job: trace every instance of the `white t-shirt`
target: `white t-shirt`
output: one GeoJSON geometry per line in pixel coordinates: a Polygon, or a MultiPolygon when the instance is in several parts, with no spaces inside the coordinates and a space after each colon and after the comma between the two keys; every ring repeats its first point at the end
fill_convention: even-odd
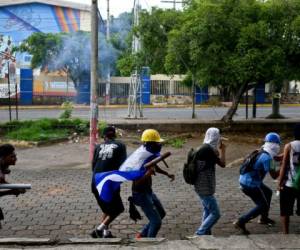
{"type": "Polygon", "coordinates": [[[293,180],[295,179],[297,171],[300,171],[299,169],[300,167],[300,160],[299,162],[300,156],[300,140],[296,140],[292,142],[291,141],[290,160],[290,165],[288,171],[288,179],[286,183],[286,186],[289,187],[293,187],[293,180]]]}

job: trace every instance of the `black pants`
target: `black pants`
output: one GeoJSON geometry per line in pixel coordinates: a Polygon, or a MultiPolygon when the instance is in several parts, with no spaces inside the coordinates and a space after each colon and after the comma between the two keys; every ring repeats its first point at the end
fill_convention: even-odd
{"type": "Polygon", "coordinates": [[[124,211],[124,207],[120,194],[120,189],[116,190],[113,195],[112,199],[110,202],[106,202],[101,199],[100,198],[98,191],[94,182],[92,182],[91,189],[96,199],[98,204],[103,212],[111,217],[111,220],[113,220],[124,211]]]}

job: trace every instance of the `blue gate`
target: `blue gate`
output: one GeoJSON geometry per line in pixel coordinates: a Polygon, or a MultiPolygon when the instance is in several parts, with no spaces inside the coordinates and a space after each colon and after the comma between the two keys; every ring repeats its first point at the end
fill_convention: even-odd
{"type": "Polygon", "coordinates": [[[208,93],[208,87],[204,87],[200,88],[201,87],[196,86],[195,99],[196,99],[195,102],[197,104],[201,104],[207,101],[208,101],[209,98],[208,93]]]}
{"type": "Polygon", "coordinates": [[[32,69],[20,69],[20,104],[23,105],[31,105],[33,102],[33,73],[32,69]]]}
{"type": "Polygon", "coordinates": [[[142,103],[145,104],[150,104],[150,93],[151,89],[150,72],[150,68],[148,67],[142,67],[141,75],[142,93],[142,103]]]}

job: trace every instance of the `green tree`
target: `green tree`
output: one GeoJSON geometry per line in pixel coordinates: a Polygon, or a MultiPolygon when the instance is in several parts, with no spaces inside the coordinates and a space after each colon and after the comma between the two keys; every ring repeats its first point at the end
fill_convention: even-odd
{"type": "Polygon", "coordinates": [[[226,87],[232,93],[232,104],[227,113],[222,119],[227,122],[232,120],[242,96],[250,88],[250,83],[272,83],[276,86],[280,86],[284,78],[289,80],[292,74],[287,69],[288,62],[287,53],[289,45],[284,45],[287,31],[286,25],[291,24],[285,21],[290,14],[290,8],[297,0],[292,1],[276,0],[267,2],[251,0],[240,1],[236,0],[196,0],[191,2],[189,6],[184,12],[183,24],[180,28],[172,31],[169,36],[168,51],[166,66],[169,72],[184,71],[186,67],[194,76],[200,85],[219,86],[226,87]],[[282,8],[285,2],[289,2],[290,6],[282,8]]]}
{"type": "Polygon", "coordinates": [[[78,85],[89,72],[90,66],[90,36],[88,32],[81,32],[69,33],[59,33],[55,34],[51,33],[34,33],[21,43],[18,49],[21,52],[26,52],[32,55],[31,66],[33,68],[41,67],[42,70],[53,71],[62,70],[68,73],[74,84],[75,88],[78,88],[78,85]]]}
{"type": "Polygon", "coordinates": [[[164,67],[165,57],[167,52],[166,47],[168,40],[168,35],[169,31],[180,24],[180,17],[182,12],[174,10],[164,10],[156,8],[152,8],[151,12],[147,12],[146,10],[142,10],[140,14],[140,19],[138,27],[134,27],[130,35],[131,36],[135,35],[140,39],[141,45],[141,51],[135,55],[132,55],[131,45],[132,39],[128,39],[129,44],[126,51],[122,55],[117,63],[118,70],[124,75],[129,75],[136,67],[140,68],[142,66],[149,66],[153,74],[158,73],[167,73],[164,67]]]}
{"type": "Polygon", "coordinates": [[[62,41],[60,34],[44,33],[36,32],[38,33],[34,33],[21,43],[21,44],[17,49],[17,51],[23,52],[27,52],[33,56],[31,62],[31,66],[32,68],[36,68],[41,67],[42,70],[46,69],[47,66],[50,58],[57,55],[60,49],[60,48],[62,41]]]}

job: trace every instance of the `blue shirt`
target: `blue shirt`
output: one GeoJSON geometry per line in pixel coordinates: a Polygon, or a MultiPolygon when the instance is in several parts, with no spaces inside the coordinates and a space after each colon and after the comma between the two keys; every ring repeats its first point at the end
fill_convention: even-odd
{"type": "Polygon", "coordinates": [[[251,171],[245,174],[241,175],[240,176],[239,180],[240,184],[245,186],[254,188],[256,187],[260,187],[266,175],[270,170],[271,163],[272,159],[270,155],[269,154],[265,152],[261,154],[256,162],[253,167],[253,171],[251,171]]]}

